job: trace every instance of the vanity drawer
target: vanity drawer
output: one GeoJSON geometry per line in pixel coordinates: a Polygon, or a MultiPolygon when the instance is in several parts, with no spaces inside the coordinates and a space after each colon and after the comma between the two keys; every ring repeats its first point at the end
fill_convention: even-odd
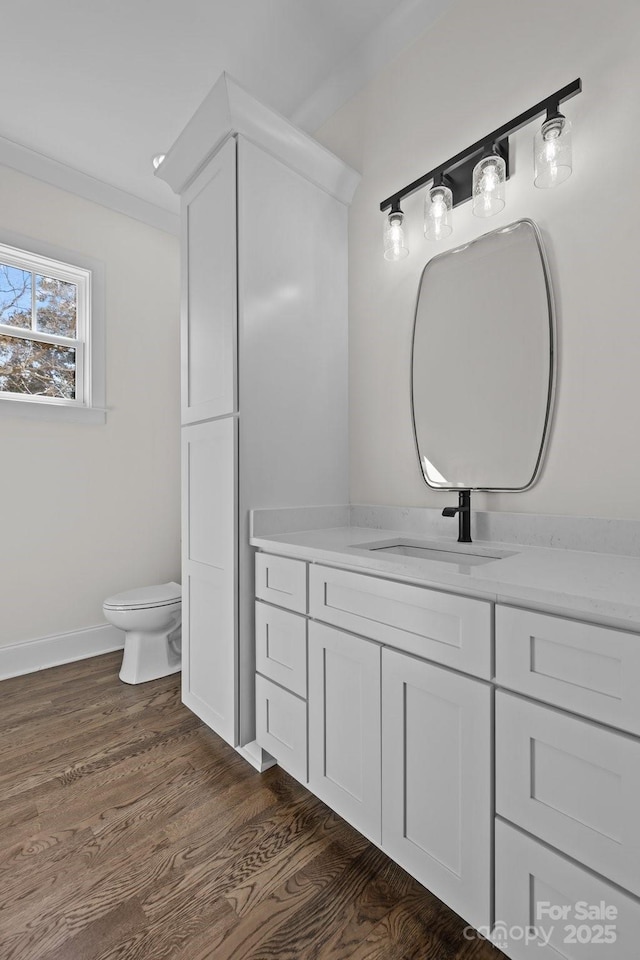
{"type": "Polygon", "coordinates": [[[306,783],[308,778],[307,771],[307,703],[263,677],[256,675],[256,739],[258,744],[275,758],[282,767],[300,782],[306,783]]]}
{"type": "Polygon", "coordinates": [[[500,684],[536,698],[640,735],[640,635],[529,611],[498,605],[496,609],[496,679],[500,684]]]}
{"type": "Polygon", "coordinates": [[[496,812],[634,893],[640,894],[640,741],[504,692],[496,694],[496,812]]]}
{"type": "Polygon", "coordinates": [[[495,913],[494,942],[502,946],[507,956],[517,960],[564,958],[568,960],[629,960],[637,956],[640,939],[640,904],[616,888],[507,824],[497,819],[495,835],[495,913]],[[601,919],[585,919],[583,905],[596,907],[601,917],[606,908],[607,914],[601,919]],[[566,920],[559,916],[559,910],[550,918],[549,913],[553,907],[565,908],[566,920]],[[521,932],[529,928],[532,941],[525,943],[521,932]],[[543,934],[534,939],[533,927],[543,934]]]}
{"type": "Polygon", "coordinates": [[[256,667],[258,672],[303,698],[307,697],[307,622],[304,617],[258,601],[255,605],[256,667]]]}
{"type": "Polygon", "coordinates": [[[307,605],[307,566],[305,562],[263,553],[256,553],[255,591],[258,598],[299,613],[306,613],[307,605]]]}
{"type": "Polygon", "coordinates": [[[438,592],[433,590],[318,565],[311,565],[309,580],[310,616],[421,657],[488,679],[492,673],[492,611],[490,603],[438,592]]]}

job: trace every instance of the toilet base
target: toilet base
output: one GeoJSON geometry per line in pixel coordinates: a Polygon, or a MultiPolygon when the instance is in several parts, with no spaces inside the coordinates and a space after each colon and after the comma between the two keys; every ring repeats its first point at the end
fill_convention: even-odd
{"type": "Polygon", "coordinates": [[[136,631],[128,631],[125,635],[124,655],[119,676],[120,680],[129,684],[138,684],[161,678],[177,672],[181,670],[181,654],[175,650],[175,644],[170,643],[168,632],[150,633],[144,633],[136,631]]]}

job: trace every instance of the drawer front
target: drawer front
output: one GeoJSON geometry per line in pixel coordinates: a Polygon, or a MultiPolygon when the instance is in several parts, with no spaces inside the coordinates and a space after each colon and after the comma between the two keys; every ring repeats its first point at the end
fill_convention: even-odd
{"type": "Polygon", "coordinates": [[[306,700],[307,694],[307,622],[305,617],[256,601],[255,608],[256,667],[258,672],[306,700]]]}
{"type": "Polygon", "coordinates": [[[500,684],[549,703],[554,704],[640,735],[640,636],[626,632],[533,612],[497,605],[496,610],[496,678],[500,684]]]}
{"type": "Polygon", "coordinates": [[[496,694],[496,812],[634,893],[640,894],[640,741],[503,692],[496,694]]]}
{"type": "Polygon", "coordinates": [[[310,612],[311,616],[421,657],[488,679],[492,673],[491,641],[492,611],[490,603],[457,596],[342,570],[312,564],[310,568],[309,585],[310,612]]]}
{"type": "Polygon", "coordinates": [[[256,578],[255,591],[258,598],[299,613],[306,613],[307,607],[307,566],[305,562],[258,552],[256,556],[256,578]]]}
{"type": "Polygon", "coordinates": [[[629,960],[637,956],[640,939],[640,905],[621,891],[507,824],[497,819],[495,837],[495,914],[494,941],[513,960],[549,959],[584,960],[629,960]],[[587,907],[596,907],[598,919],[589,917],[587,907]],[[528,929],[529,942],[525,942],[522,932],[528,929]]]}
{"type": "Polygon", "coordinates": [[[261,676],[256,675],[256,739],[259,745],[274,757],[282,767],[301,783],[307,783],[307,707],[306,702],[261,676]]]}

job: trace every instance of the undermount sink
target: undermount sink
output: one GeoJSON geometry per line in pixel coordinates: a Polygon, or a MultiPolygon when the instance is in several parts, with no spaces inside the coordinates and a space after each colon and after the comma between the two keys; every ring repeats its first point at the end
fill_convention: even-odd
{"type": "Polygon", "coordinates": [[[513,552],[491,550],[475,545],[457,544],[445,545],[438,543],[419,541],[402,538],[378,542],[353,545],[355,548],[389,554],[468,566],[479,565],[493,562],[512,556],[513,552]]]}

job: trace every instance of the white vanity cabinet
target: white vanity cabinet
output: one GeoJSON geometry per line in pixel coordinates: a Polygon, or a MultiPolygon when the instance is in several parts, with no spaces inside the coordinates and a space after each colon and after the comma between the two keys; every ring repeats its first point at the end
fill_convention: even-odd
{"type": "Polygon", "coordinates": [[[490,878],[492,859],[492,691],[490,685],[385,647],[382,656],[382,847],[392,858],[475,927],[491,923],[491,895],[490,878]]]}
{"type": "Polygon", "coordinates": [[[489,682],[449,668],[450,663],[481,677],[491,675],[491,603],[315,564],[304,565],[301,561],[259,552],[256,557],[257,742],[295,776],[308,765],[308,788],[473,925],[491,924],[492,820],[492,688],[489,682]],[[297,622],[307,602],[308,581],[308,698],[305,703],[298,665],[303,655],[303,632],[297,622]],[[265,623],[271,624],[271,650],[281,650],[276,665],[266,657],[265,623]],[[299,741],[305,706],[308,725],[308,754],[299,741]],[[286,627],[287,643],[280,641],[286,627]]]}
{"type": "Polygon", "coordinates": [[[496,693],[495,761],[496,765],[496,932],[508,941],[503,949],[515,960],[533,957],[563,957],[569,960],[627,960],[638,955],[640,936],[640,746],[639,736],[640,636],[628,632],[551,615],[498,605],[496,609],[496,680],[503,688],[496,693]],[[531,937],[516,940],[508,931],[531,929],[531,937]]]}
{"type": "MultiPolygon", "coordinates": [[[[184,703],[230,744],[249,747],[244,756],[262,766],[251,745],[255,738],[254,552],[249,545],[249,510],[262,506],[344,503],[347,496],[347,209],[359,178],[353,170],[288,121],[268,109],[223,75],[167,154],[157,173],[181,196],[182,253],[183,607],[182,644],[184,703]]],[[[273,569],[273,594],[278,597],[278,576],[273,569]]]]}
{"type": "Polygon", "coordinates": [[[640,636],[630,632],[472,598],[363,572],[265,553],[256,556],[256,618],[258,743],[317,795],[469,923],[487,933],[493,924],[494,940],[511,960],[560,957],[570,960],[630,960],[640,954],[640,707],[640,636]],[[584,917],[587,909],[603,912],[604,919],[584,917]]]}

